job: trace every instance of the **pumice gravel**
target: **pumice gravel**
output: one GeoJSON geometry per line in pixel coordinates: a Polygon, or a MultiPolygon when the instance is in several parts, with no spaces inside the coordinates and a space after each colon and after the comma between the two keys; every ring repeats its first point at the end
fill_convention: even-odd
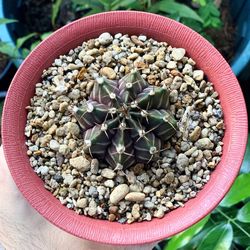
{"type": "Polygon", "coordinates": [[[194,60],[187,56],[184,48],[175,48],[165,42],[159,42],[144,35],[134,36],[124,35],[119,33],[114,35],[105,32],[95,39],[91,39],[74,49],[70,50],[68,54],[59,56],[48,69],[44,70],[40,82],[36,83],[35,92],[27,109],[27,123],[25,129],[27,152],[32,167],[39,177],[43,179],[45,188],[51,192],[63,205],[81,215],[123,223],[130,223],[144,221],[150,221],[153,217],[161,218],[167,213],[174,209],[184,205],[189,199],[194,198],[197,194],[209,180],[211,173],[221,159],[223,144],[224,126],[223,113],[218,94],[215,90],[212,83],[207,80],[203,71],[197,68],[194,60]],[[162,146],[158,159],[147,163],[135,162],[128,168],[113,168],[105,161],[92,157],[84,151],[85,147],[82,128],[73,114],[74,107],[81,107],[89,100],[97,78],[102,77],[107,80],[118,81],[133,70],[137,70],[145,81],[151,86],[169,89],[169,111],[177,123],[176,133],[168,140],[162,146]]]}

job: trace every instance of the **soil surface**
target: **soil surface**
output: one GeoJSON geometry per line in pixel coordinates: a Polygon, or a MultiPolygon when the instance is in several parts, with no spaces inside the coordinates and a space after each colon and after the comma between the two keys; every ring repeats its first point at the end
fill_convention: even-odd
{"type": "MultiPolygon", "coordinates": [[[[29,0],[23,0],[23,4],[21,5],[19,13],[24,13],[19,17],[24,26],[23,30],[27,33],[33,32],[44,33],[53,30],[55,30],[74,20],[84,16],[84,12],[79,11],[77,12],[73,10],[70,0],[66,0],[62,2],[61,8],[54,27],[52,26],[51,21],[51,17],[52,5],[51,0],[43,0],[39,1],[29,0]]],[[[221,30],[215,29],[208,30],[206,34],[210,35],[215,43],[215,47],[219,50],[228,62],[233,57],[234,53],[234,36],[235,32],[233,23],[229,12],[228,5],[228,0],[224,0],[220,6],[223,24],[224,24],[221,30]]]]}

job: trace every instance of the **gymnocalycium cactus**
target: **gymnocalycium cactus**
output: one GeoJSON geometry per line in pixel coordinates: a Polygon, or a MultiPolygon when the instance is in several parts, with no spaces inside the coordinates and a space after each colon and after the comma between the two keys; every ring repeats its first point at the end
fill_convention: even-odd
{"type": "Polygon", "coordinates": [[[164,142],[168,140],[176,131],[177,125],[175,119],[167,110],[169,103],[169,90],[165,87],[150,86],[141,76],[138,71],[132,70],[131,72],[118,81],[112,81],[105,78],[97,78],[93,89],[88,101],[80,108],[74,107],[73,113],[83,130],[85,150],[92,156],[100,160],[105,160],[112,168],[121,169],[127,168],[135,163],[139,162],[146,163],[158,156],[164,142]]]}

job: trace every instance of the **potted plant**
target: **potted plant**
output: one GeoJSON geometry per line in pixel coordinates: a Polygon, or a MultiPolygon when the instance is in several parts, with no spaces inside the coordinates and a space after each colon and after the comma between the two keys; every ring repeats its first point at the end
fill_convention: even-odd
{"type": "MultiPolygon", "coordinates": [[[[99,14],[78,20],[64,27],[53,34],[38,46],[29,56],[19,70],[11,84],[4,108],[2,132],[5,157],[14,180],[18,187],[30,204],[46,218],[54,224],[70,233],[89,240],[110,244],[123,245],[144,244],[157,241],[177,233],[192,225],[210,212],[220,201],[229,189],[238,173],[244,154],[247,137],[247,119],[244,100],[239,85],[228,64],[212,45],[194,31],[175,21],[158,15],[131,11],[120,11],[99,14]],[[28,119],[35,126],[47,126],[38,119],[31,121],[36,100],[43,100],[37,96],[49,96],[47,90],[44,95],[41,88],[43,84],[47,85],[53,70],[57,67],[62,67],[66,54],[73,55],[71,50],[75,47],[79,54],[79,58],[87,63],[93,59],[90,53],[97,53],[93,44],[93,39],[98,38],[99,43],[105,45],[108,39],[110,45],[112,35],[120,33],[131,35],[131,39],[126,39],[128,44],[132,38],[137,44],[150,37],[166,46],[166,42],[171,45],[168,49],[175,60],[182,60],[186,50],[191,64],[197,63],[197,67],[202,71],[196,72],[196,79],[200,84],[203,78],[203,70],[208,80],[214,83],[213,98],[220,97],[216,103],[220,103],[224,113],[225,132],[223,140],[224,145],[220,162],[211,175],[210,179],[194,199],[190,199],[184,206],[176,209],[149,222],[135,222],[131,225],[90,218],[86,216],[79,215],[61,204],[52,194],[43,187],[44,183],[31,168],[29,159],[26,155],[33,156],[33,151],[40,151],[27,141],[28,151],[25,143],[24,130],[29,134],[29,128],[25,130],[27,123],[27,117],[26,106],[29,110],[28,119]],[[85,41],[82,48],[87,48],[80,56],[79,46],[85,41]],[[40,84],[42,72],[46,83],[40,84]],[[36,95],[30,105],[36,86],[36,95]],[[145,35],[138,40],[140,34],[145,35]],[[53,61],[53,66],[48,68],[53,61]],[[172,48],[183,48],[176,50],[172,48]]],[[[154,99],[148,99],[157,94],[165,92],[164,88],[148,86],[140,75],[128,72],[128,76],[116,82],[111,81],[116,79],[116,71],[103,66],[97,69],[103,75],[110,80],[96,78],[99,85],[91,83],[94,88],[91,94],[90,103],[78,102],[80,91],[71,90],[71,80],[67,81],[61,85],[60,75],[54,78],[54,87],[50,86],[48,90],[62,96],[66,88],[70,91],[69,98],[64,100],[59,106],[53,102],[49,118],[56,117],[52,107],[64,110],[73,99],[78,108],[73,108],[72,112],[85,131],[90,122],[96,124],[101,115],[96,118],[95,108],[100,108],[116,100],[117,94],[123,101],[117,104],[126,103],[126,99],[134,93],[127,95],[124,86],[130,90],[131,83],[139,83],[138,87],[140,99],[130,105],[131,109],[136,108],[136,112],[127,109],[128,105],[123,106],[123,110],[119,110],[123,115],[117,117],[124,117],[130,112],[134,112],[134,117],[142,116],[147,120],[144,125],[151,124],[151,119],[147,118],[150,108],[159,109],[167,102],[166,96],[159,103],[154,99]],[[104,93],[99,89],[104,86],[104,93]],[[87,119],[84,115],[92,115],[87,119]],[[82,104],[85,110],[81,111],[82,104]]],[[[102,133],[113,134],[105,128],[113,125],[111,121],[107,126],[102,126],[94,132],[85,133],[85,141],[82,149],[89,150],[89,155],[97,155],[104,149],[91,148],[94,138],[102,133]]],[[[90,159],[79,156],[79,151],[68,161],[72,167],[84,172],[88,171],[90,159]]],[[[119,159],[113,160],[124,151],[124,147],[116,147],[116,151],[108,150],[110,156],[106,160],[110,165],[114,164],[115,171],[121,171],[124,164],[119,159]]],[[[50,137],[49,143],[44,141],[46,147],[52,148],[51,157],[55,156],[55,152],[60,149],[61,154],[68,150],[59,142],[50,137]]],[[[165,136],[166,130],[173,131],[177,128],[171,116],[164,111],[164,121],[168,128],[164,127],[159,133],[165,136]]],[[[68,139],[73,139],[81,132],[75,121],[67,123],[65,128],[70,135],[68,139]]],[[[126,184],[122,185],[114,194],[109,194],[111,204],[117,204],[113,199],[118,197],[118,203],[122,192],[124,197],[130,192],[126,184]]],[[[198,143],[200,137],[196,137],[196,146],[204,149],[213,148],[214,144],[208,138],[198,143]]],[[[79,86],[86,76],[86,70],[81,64],[81,70],[75,71],[79,86]]],[[[177,148],[180,167],[189,165],[185,155],[177,148]]],[[[178,76],[177,63],[173,62],[167,65],[170,74],[178,76]]],[[[103,170],[101,166],[100,172],[106,180],[113,174],[114,169],[103,170]]],[[[63,178],[55,177],[60,182],[71,182],[70,172],[65,172],[63,178]]],[[[147,138],[143,144],[137,147],[139,151],[155,140],[147,138]]],[[[190,84],[191,88],[196,89],[195,81],[186,76],[186,85],[190,84]]],[[[48,167],[43,167],[36,171],[45,175],[50,171],[48,167]]],[[[123,137],[123,141],[129,139],[121,135],[112,141],[112,146],[123,137]]],[[[144,200],[144,195],[139,191],[135,191],[137,199],[144,200]]],[[[87,211],[89,216],[96,215],[97,208],[94,213],[89,207],[87,211]]],[[[95,189],[89,187],[87,195],[91,193],[95,196],[95,189]]],[[[155,56],[151,54],[143,59],[148,62],[155,56]]],[[[160,148],[150,147],[149,152],[155,153],[160,148]]],[[[114,189],[120,186],[117,180],[115,188],[109,181],[109,187],[114,189]]],[[[138,127],[141,135],[145,135],[139,124],[134,126],[138,127]]],[[[156,83],[152,76],[147,78],[152,84],[156,83]]],[[[110,107],[110,116],[118,112],[110,107]]],[[[188,116],[189,111],[180,115],[181,119],[188,116]]],[[[175,97],[172,93],[170,102],[176,102],[175,97]]],[[[104,60],[113,60],[107,53],[104,60]]],[[[180,203],[180,198],[178,194],[174,199],[180,203]]],[[[188,91],[189,87],[184,84],[182,88],[188,91]]],[[[49,131],[54,134],[57,128],[55,127],[49,131]]],[[[146,179],[144,172],[140,169],[143,173],[142,182],[146,179]]],[[[132,151],[126,155],[135,157],[132,151]]],[[[32,161],[33,167],[37,166],[37,162],[32,161]]],[[[134,122],[130,119],[131,124],[137,123],[137,117],[134,122]]],[[[157,189],[157,195],[161,196],[161,191],[157,189]]],[[[104,144],[103,140],[94,145],[104,144]]],[[[144,155],[139,152],[136,158],[144,155]]],[[[76,65],[70,65],[71,71],[76,65]]],[[[207,88],[212,90],[211,83],[207,88]]],[[[121,131],[122,122],[118,126],[121,131]]],[[[99,115],[104,109],[99,109],[99,115]]],[[[126,200],[132,200],[131,195],[126,200]]],[[[81,203],[81,207],[84,201],[78,199],[81,203]]],[[[39,140],[34,136],[33,141],[39,140]]],[[[197,100],[197,105],[202,102],[197,100]]],[[[185,134],[186,128],[181,133],[185,134]]],[[[155,182],[155,187],[160,186],[155,182]]],[[[125,171],[125,175],[130,175],[125,171]]],[[[167,81],[163,83],[168,85],[167,81]]],[[[186,96],[185,100],[190,98],[186,96]]]]}

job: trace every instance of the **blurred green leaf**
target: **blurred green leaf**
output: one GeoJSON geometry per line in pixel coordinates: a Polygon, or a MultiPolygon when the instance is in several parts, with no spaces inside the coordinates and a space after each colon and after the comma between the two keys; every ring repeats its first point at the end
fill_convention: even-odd
{"type": "Polygon", "coordinates": [[[54,0],[53,4],[52,5],[51,21],[53,27],[55,26],[55,22],[57,17],[60,10],[61,4],[62,4],[62,0],[54,0]]]}
{"type": "Polygon", "coordinates": [[[0,26],[2,24],[6,24],[16,22],[18,21],[14,19],[0,18],[0,26]]]}
{"type": "MultiPolygon", "coordinates": [[[[250,173],[250,139],[248,139],[246,150],[244,157],[244,158],[241,168],[241,173],[250,173]]],[[[250,138],[250,135],[248,135],[248,138],[250,138]]]]}
{"type": "Polygon", "coordinates": [[[196,3],[200,5],[201,6],[205,6],[207,3],[207,1],[205,0],[192,0],[193,3],[196,3]]]}
{"type": "Polygon", "coordinates": [[[24,47],[21,51],[21,53],[24,60],[28,55],[29,55],[30,51],[29,49],[25,48],[24,47]]]}
{"type": "Polygon", "coordinates": [[[250,197],[250,174],[243,174],[239,175],[231,188],[229,192],[220,204],[220,206],[227,207],[229,207],[238,203],[241,201],[245,200],[246,198],[250,197]]]}
{"type": "Polygon", "coordinates": [[[203,21],[201,17],[192,9],[186,5],[184,4],[178,3],[173,0],[163,0],[159,2],[155,4],[154,3],[154,7],[157,11],[161,11],[168,14],[173,14],[177,13],[181,18],[183,17],[193,19],[199,22],[203,23],[203,21]]]}
{"type": "Polygon", "coordinates": [[[11,58],[19,58],[20,56],[18,51],[15,47],[10,44],[9,43],[0,41],[0,51],[1,53],[6,55],[10,57],[11,58]]]}
{"type": "Polygon", "coordinates": [[[21,48],[23,46],[26,41],[27,41],[31,38],[37,35],[37,33],[31,33],[27,35],[17,39],[16,44],[17,49],[21,48]]]}
{"type": "Polygon", "coordinates": [[[210,232],[207,233],[199,245],[197,249],[198,250],[212,250],[210,249],[217,250],[228,250],[230,247],[232,243],[233,237],[233,230],[231,224],[227,223],[221,223],[213,228],[210,232]]]}
{"type": "Polygon", "coordinates": [[[197,223],[181,233],[180,233],[173,237],[171,239],[168,243],[164,250],[175,250],[185,245],[191,240],[193,236],[200,232],[209,219],[210,218],[210,214],[203,219],[197,223]]]}
{"type": "Polygon", "coordinates": [[[53,33],[52,31],[48,32],[47,32],[40,35],[41,40],[44,40],[45,39],[53,33]]]}
{"type": "Polygon", "coordinates": [[[250,223],[245,223],[237,222],[237,225],[241,227],[241,229],[233,224],[232,223],[234,234],[234,236],[233,241],[237,244],[246,247],[250,246],[250,223]],[[243,228],[244,232],[242,230],[243,228]]]}
{"type": "Polygon", "coordinates": [[[38,41],[33,42],[30,47],[30,51],[32,51],[36,46],[37,48],[38,43],[39,45],[41,41],[40,40],[36,40],[38,41]]]}
{"type": "Polygon", "coordinates": [[[246,203],[238,212],[237,216],[237,220],[238,220],[245,223],[250,223],[250,202],[246,203]]]}

